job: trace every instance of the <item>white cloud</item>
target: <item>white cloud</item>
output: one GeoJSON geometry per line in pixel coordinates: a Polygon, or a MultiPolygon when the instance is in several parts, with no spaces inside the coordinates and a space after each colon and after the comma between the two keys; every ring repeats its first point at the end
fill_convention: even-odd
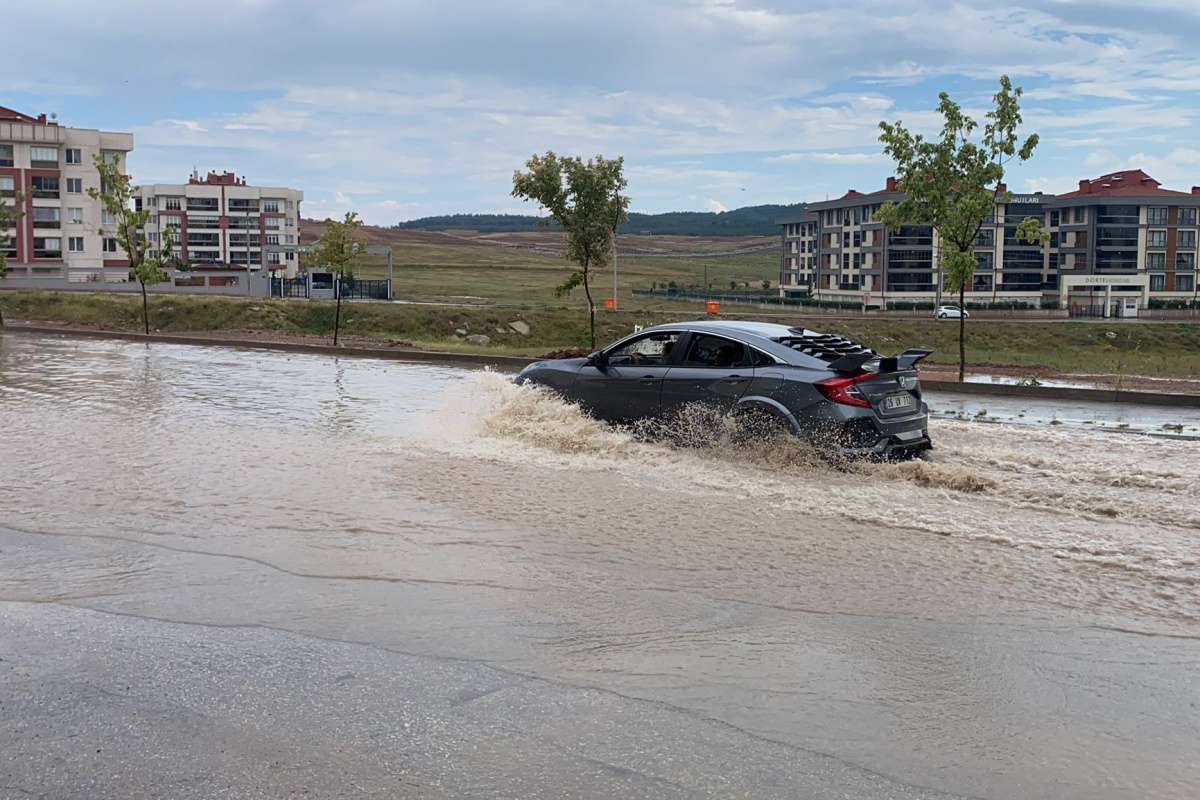
{"type": "Polygon", "coordinates": [[[729,210],[727,206],[715,199],[709,198],[705,205],[706,210],[717,213],[723,213],[729,210]]]}
{"type": "Polygon", "coordinates": [[[889,157],[881,153],[808,152],[796,152],[765,158],[764,163],[791,163],[860,164],[893,163],[889,157]]]}
{"type": "Polygon", "coordinates": [[[308,192],[305,213],[353,199],[374,222],[394,222],[396,214],[497,208],[507,202],[512,172],[535,150],[626,156],[635,209],[702,207],[713,197],[752,202],[805,199],[886,175],[888,160],[879,153],[877,122],[898,119],[923,132],[935,129],[936,91],[946,85],[979,118],[1002,70],[1024,85],[1027,128],[1043,135],[1034,164],[1013,169],[1011,184],[1075,172],[1113,169],[1130,152],[1190,185],[1200,166],[1180,156],[1199,120],[1200,64],[1190,40],[1197,21],[1193,3],[1159,0],[1131,5],[1117,1],[996,4],[979,0],[932,5],[925,0],[784,3],[749,0],[605,0],[571,5],[540,0],[458,0],[451,4],[373,0],[334,5],[314,0],[254,0],[213,12],[204,5],[125,0],[98,17],[82,15],[70,0],[47,0],[6,9],[8,72],[3,93],[18,92],[83,127],[102,124],[80,117],[97,103],[71,104],[84,95],[110,100],[106,127],[134,131],[137,146],[132,163],[139,181],[178,180],[194,166],[233,169],[257,182],[295,186],[308,192]],[[44,19],[55,18],[58,51],[52,85],[23,65],[38,63],[44,19]],[[184,60],[175,53],[179,30],[205,30],[208,46],[184,60]],[[244,53],[287,68],[247,71],[244,53]],[[1088,147],[1083,163],[1066,148],[1088,147]],[[146,63],[171,64],[170,70],[146,70],[146,63]]]}

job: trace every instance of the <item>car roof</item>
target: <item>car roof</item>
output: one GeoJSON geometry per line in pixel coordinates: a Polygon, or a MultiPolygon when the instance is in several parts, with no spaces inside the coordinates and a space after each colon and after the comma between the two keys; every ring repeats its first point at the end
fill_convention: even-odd
{"type": "Polygon", "coordinates": [[[694,331],[717,333],[730,333],[739,332],[768,339],[773,339],[794,336],[797,328],[783,324],[733,320],[697,320],[659,325],[654,327],[663,329],[684,328],[694,331]]]}

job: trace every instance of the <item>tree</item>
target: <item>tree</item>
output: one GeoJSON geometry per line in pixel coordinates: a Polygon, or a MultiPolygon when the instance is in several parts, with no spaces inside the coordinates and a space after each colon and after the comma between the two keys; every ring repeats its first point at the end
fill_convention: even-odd
{"type": "MultiPolygon", "coordinates": [[[[974,138],[979,125],[945,92],[940,93],[938,110],[944,120],[939,137],[929,140],[906,129],[901,122],[880,122],[882,151],[896,162],[899,182],[906,196],[902,202],[884,204],[877,217],[892,232],[904,224],[930,225],[937,231],[940,244],[940,264],[948,290],[959,293],[959,307],[965,310],[965,288],[973,280],[976,264],[974,244],[983,224],[993,216],[996,205],[1011,202],[1011,194],[1000,191],[1007,164],[1015,158],[1022,162],[1029,160],[1039,141],[1038,134],[1031,134],[1018,146],[1017,128],[1023,123],[1019,105],[1022,89],[1013,87],[1008,76],[1002,76],[980,137],[974,138]]],[[[1027,217],[1017,226],[1016,237],[1022,241],[1044,243],[1049,238],[1037,218],[1027,217]]],[[[965,379],[965,316],[959,316],[959,382],[965,379]]]]}
{"type": "Polygon", "coordinates": [[[319,265],[336,273],[336,299],[334,333],[333,345],[338,345],[340,323],[340,310],[342,294],[342,283],[356,259],[366,251],[365,241],[355,235],[363,223],[356,212],[347,212],[341,222],[326,217],[322,238],[312,247],[310,265],[319,265]]]}
{"type": "MultiPolygon", "coordinates": [[[[24,197],[21,192],[16,192],[11,206],[5,203],[4,199],[0,196],[0,281],[7,276],[7,252],[10,245],[8,229],[17,227],[23,215],[24,197]]],[[[0,327],[4,326],[3,312],[0,308],[0,327]]]]}
{"type": "Polygon", "coordinates": [[[579,266],[556,290],[556,296],[563,297],[582,284],[588,304],[591,348],[596,348],[595,307],[590,288],[591,272],[608,266],[617,227],[626,220],[629,198],[621,193],[627,185],[623,172],[623,158],[606,159],[599,155],[585,162],[579,157],[561,157],[549,150],[544,156],[534,155],[526,163],[527,171],[514,172],[512,196],[538,202],[565,233],[567,257],[579,266]]]}
{"type": "MultiPolygon", "coordinates": [[[[93,160],[100,177],[100,189],[88,188],[90,198],[100,200],[104,209],[115,221],[114,238],[129,262],[129,277],[139,282],[141,288],[144,332],[149,335],[147,287],[170,279],[167,268],[179,265],[173,253],[173,241],[177,232],[173,226],[162,232],[159,245],[153,246],[143,232],[150,219],[149,210],[136,210],[133,203],[141,187],[132,185],[130,177],[123,173],[118,160],[96,155],[93,160]]],[[[101,229],[100,233],[103,237],[107,232],[101,229]]]]}

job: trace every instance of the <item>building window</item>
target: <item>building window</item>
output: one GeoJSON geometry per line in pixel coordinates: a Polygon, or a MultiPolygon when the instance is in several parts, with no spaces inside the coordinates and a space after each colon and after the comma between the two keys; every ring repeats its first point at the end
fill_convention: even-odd
{"type": "Polygon", "coordinates": [[[268,234],[266,237],[266,241],[267,245],[279,245],[280,243],[278,234],[268,234]]]}
{"type": "Polygon", "coordinates": [[[0,167],[14,167],[13,145],[9,144],[0,144],[0,167]]]}
{"type": "Polygon", "coordinates": [[[270,213],[278,213],[280,206],[278,200],[263,200],[262,211],[270,213]]]}
{"type": "Polygon", "coordinates": [[[850,263],[850,255],[848,252],[842,254],[842,265],[843,269],[849,269],[850,263]]]}
{"type": "Polygon", "coordinates": [[[1178,225],[1196,225],[1197,221],[1197,209],[1194,207],[1190,208],[1179,208],[1178,225]]]}
{"type": "Polygon", "coordinates": [[[851,239],[849,232],[844,232],[842,244],[843,248],[849,248],[851,239]]]}
{"type": "Polygon", "coordinates": [[[1191,271],[1195,269],[1195,253],[1180,252],[1176,254],[1176,261],[1175,266],[1177,270],[1184,270],[1191,271]]]}
{"type": "Polygon", "coordinates": [[[1149,287],[1151,291],[1163,291],[1165,288],[1165,275],[1160,274],[1150,275],[1149,287]]]}
{"type": "Polygon", "coordinates": [[[856,230],[853,233],[853,247],[860,247],[862,242],[861,241],[862,236],[860,231],[856,230]]]}
{"type": "Polygon", "coordinates": [[[1076,207],[1074,210],[1074,223],[1078,224],[1086,222],[1087,215],[1086,212],[1086,208],[1082,207],[1076,207]]]}
{"type": "Polygon", "coordinates": [[[1153,225],[1163,225],[1167,224],[1168,214],[1168,209],[1165,207],[1148,207],[1147,222],[1153,225]]]}
{"type": "Polygon", "coordinates": [[[67,209],[68,213],[68,222],[74,224],[83,224],[83,209],[80,207],[70,207],[67,209]]]}
{"type": "Polygon", "coordinates": [[[1161,271],[1165,270],[1166,262],[1166,254],[1162,252],[1147,253],[1146,260],[1146,269],[1152,271],[1161,271]]]}
{"type": "Polygon", "coordinates": [[[57,167],[59,163],[58,149],[54,147],[35,146],[31,146],[30,151],[31,166],[35,167],[57,167]]]}
{"type": "MultiPolygon", "coordinates": [[[[276,217],[269,217],[265,219],[265,226],[268,228],[277,228],[281,227],[280,222],[280,218],[276,217]]],[[[289,219],[289,224],[291,222],[289,219]]]]}
{"type": "Polygon", "coordinates": [[[59,228],[61,225],[61,211],[59,208],[47,207],[33,207],[32,212],[33,228],[59,228]]]}
{"type": "Polygon", "coordinates": [[[1059,226],[1060,222],[1060,212],[1057,210],[1052,210],[1050,213],[1050,226],[1055,227],[1059,226]]]}
{"type": "Polygon", "coordinates": [[[102,217],[101,224],[104,226],[115,226],[117,223],[117,217],[105,208],[102,212],[102,217]]]}
{"type": "Polygon", "coordinates": [[[66,190],[68,193],[79,194],[83,194],[82,182],[82,178],[66,178],[66,190]]]}
{"type": "Polygon", "coordinates": [[[861,267],[861,254],[856,252],[852,255],[853,261],[853,267],[857,269],[861,267]]]}
{"type": "Polygon", "coordinates": [[[1056,248],[1060,246],[1060,231],[1054,231],[1050,233],[1049,247],[1056,248]]]}
{"type": "Polygon", "coordinates": [[[34,258],[61,258],[62,254],[61,242],[61,238],[57,237],[35,237],[33,241],[34,243],[34,258]]]}
{"type": "Polygon", "coordinates": [[[68,251],[74,253],[80,253],[84,252],[84,237],[68,237],[68,251]]]}
{"type": "Polygon", "coordinates": [[[1191,275],[1176,275],[1176,287],[1178,291],[1194,291],[1195,285],[1195,276],[1191,275]]]}
{"type": "Polygon", "coordinates": [[[165,199],[165,210],[174,210],[176,211],[181,210],[181,199],[177,197],[169,197],[165,199]]]}
{"type": "Polygon", "coordinates": [[[118,252],[116,239],[112,237],[104,237],[102,244],[102,251],[106,254],[114,254],[118,252]]]}
{"type": "Polygon", "coordinates": [[[1180,249],[1195,249],[1196,245],[1196,230],[1179,230],[1177,234],[1177,247],[1180,249]]]}
{"type": "Polygon", "coordinates": [[[78,148],[67,148],[65,151],[65,162],[69,165],[78,165],[82,164],[81,150],[78,148]]]}
{"type": "Polygon", "coordinates": [[[980,272],[992,272],[994,265],[994,252],[975,252],[976,263],[976,270],[980,272]]]}
{"type": "Polygon", "coordinates": [[[11,176],[0,176],[0,197],[15,197],[15,179],[11,176]]]}
{"type": "Polygon", "coordinates": [[[57,199],[60,197],[59,188],[59,179],[55,177],[35,176],[31,178],[32,194],[34,198],[45,199],[57,199]]]}
{"type": "Polygon", "coordinates": [[[1167,232],[1164,230],[1148,230],[1147,246],[1155,248],[1166,248],[1166,236],[1167,232]]]}
{"type": "Polygon", "coordinates": [[[1139,223],[1139,210],[1137,205],[1101,205],[1097,220],[1097,224],[1126,224],[1135,225],[1139,223]]]}

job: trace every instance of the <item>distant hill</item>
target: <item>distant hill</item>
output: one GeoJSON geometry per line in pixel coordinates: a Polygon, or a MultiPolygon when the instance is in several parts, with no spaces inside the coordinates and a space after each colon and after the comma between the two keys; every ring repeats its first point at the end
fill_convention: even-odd
{"type": "MultiPolygon", "coordinates": [[[[725,236],[770,235],[778,233],[777,221],[780,217],[804,211],[805,203],[788,205],[764,205],[744,207],[724,212],[671,212],[659,214],[631,213],[628,222],[619,229],[624,234],[725,236]]],[[[554,229],[554,224],[547,226],[544,219],[532,215],[490,214],[455,214],[421,218],[399,223],[394,227],[403,230],[469,230],[487,233],[525,232],[554,229]]]]}

